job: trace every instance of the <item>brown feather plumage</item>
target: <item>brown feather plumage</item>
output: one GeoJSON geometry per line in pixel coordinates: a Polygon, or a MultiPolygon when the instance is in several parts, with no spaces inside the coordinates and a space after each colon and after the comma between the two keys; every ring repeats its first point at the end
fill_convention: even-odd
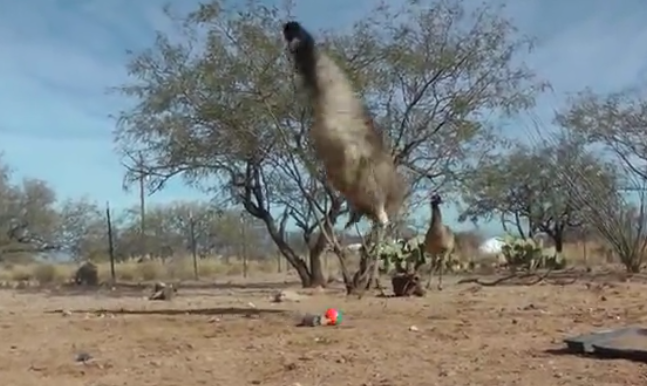
{"type": "Polygon", "coordinates": [[[283,32],[297,72],[301,77],[314,111],[314,123],[309,133],[317,157],[323,164],[328,182],[346,198],[351,207],[351,215],[347,227],[361,219],[365,215],[379,224],[385,225],[399,212],[404,196],[404,181],[397,171],[390,152],[383,139],[360,99],[356,94],[349,80],[342,70],[330,57],[318,51],[312,36],[296,21],[285,24],[283,32]]]}
{"type": "Polygon", "coordinates": [[[448,226],[444,225],[440,206],[442,203],[442,199],[437,193],[431,196],[431,217],[430,224],[425,236],[424,245],[425,252],[431,255],[432,259],[430,267],[429,277],[426,288],[430,288],[434,265],[438,264],[439,274],[439,278],[438,289],[442,289],[442,278],[444,265],[449,257],[454,252],[456,243],[454,234],[448,226]]]}

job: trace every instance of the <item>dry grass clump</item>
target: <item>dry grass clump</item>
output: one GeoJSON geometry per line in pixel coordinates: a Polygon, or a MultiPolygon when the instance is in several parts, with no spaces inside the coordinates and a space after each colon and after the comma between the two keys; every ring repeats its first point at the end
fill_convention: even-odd
{"type": "MultiPolygon", "coordinates": [[[[133,260],[116,264],[115,269],[117,282],[178,281],[194,280],[193,262],[191,257],[178,257],[164,262],[160,260],[152,260],[139,263],[133,260]]],[[[64,263],[44,262],[28,264],[0,264],[0,284],[20,282],[27,282],[43,284],[53,284],[69,282],[80,265],[76,263],[64,263]]],[[[580,266],[599,267],[617,263],[617,257],[600,243],[594,242],[585,243],[569,243],[564,246],[564,254],[571,266],[580,266]]],[[[215,258],[206,258],[198,261],[199,280],[215,281],[243,276],[244,264],[242,259],[232,258],[227,261],[215,258]]],[[[499,256],[482,256],[476,247],[479,243],[459,233],[457,257],[461,261],[469,261],[478,263],[474,273],[488,274],[482,267],[495,266],[499,256]]],[[[288,269],[285,260],[281,261],[279,271],[279,261],[276,257],[260,261],[248,261],[247,268],[248,277],[261,279],[268,274],[278,274],[289,275],[294,274],[294,270],[288,269]]],[[[322,260],[325,273],[330,277],[340,277],[340,268],[336,257],[331,254],[325,254],[322,260]]],[[[108,262],[97,262],[100,282],[110,281],[110,266],[108,262]]],[[[356,269],[360,259],[356,256],[350,256],[350,269],[356,269]]]]}
{"type": "Polygon", "coordinates": [[[0,281],[14,282],[35,281],[39,283],[46,284],[60,282],[64,281],[68,278],[67,274],[72,271],[65,269],[58,264],[46,263],[39,263],[41,264],[18,265],[12,265],[8,264],[0,267],[0,281]]]}

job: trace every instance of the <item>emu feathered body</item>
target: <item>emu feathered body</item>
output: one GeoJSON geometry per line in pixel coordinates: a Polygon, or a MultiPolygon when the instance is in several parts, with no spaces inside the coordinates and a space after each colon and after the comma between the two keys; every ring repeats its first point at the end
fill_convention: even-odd
{"type": "Polygon", "coordinates": [[[404,193],[404,180],[397,172],[390,152],[383,139],[356,93],[349,79],[340,67],[328,56],[318,50],[311,34],[296,22],[285,23],[283,33],[294,61],[295,67],[302,79],[314,112],[314,123],[309,133],[317,157],[323,164],[328,182],[343,195],[350,204],[352,212],[347,227],[356,222],[364,215],[381,225],[387,225],[390,219],[396,215],[402,204],[404,193]]]}
{"type": "Polygon", "coordinates": [[[441,196],[437,194],[433,194],[431,198],[431,211],[432,213],[429,227],[426,233],[424,243],[425,252],[431,255],[432,259],[430,265],[429,276],[427,284],[427,290],[431,285],[431,281],[434,268],[439,268],[439,276],[438,289],[442,289],[442,278],[444,265],[450,256],[454,251],[456,242],[454,234],[450,228],[443,223],[442,214],[440,207],[442,200],[441,196]]]}

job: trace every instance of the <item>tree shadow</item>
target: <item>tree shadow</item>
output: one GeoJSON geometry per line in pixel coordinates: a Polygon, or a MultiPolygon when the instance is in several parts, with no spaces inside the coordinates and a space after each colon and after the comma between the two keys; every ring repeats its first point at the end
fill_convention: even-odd
{"type": "Polygon", "coordinates": [[[94,296],[115,298],[128,297],[139,297],[144,296],[143,291],[153,287],[129,288],[119,288],[113,289],[102,286],[92,287],[63,286],[55,288],[49,287],[35,287],[15,290],[20,294],[35,294],[42,295],[46,297],[63,297],[86,296],[94,296]]]}
{"type": "Polygon", "coordinates": [[[507,270],[490,274],[480,274],[468,275],[457,280],[457,284],[476,284],[483,287],[506,286],[531,286],[537,284],[563,286],[578,283],[587,283],[587,285],[605,285],[612,286],[618,283],[628,282],[639,283],[647,283],[647,273],[628,274],[625,270],[611,269],[605,269],[598,271],[592,271],[589,269],[581,267],[574,267],[563,270],[540,270],[529,272],[523,271],[515,273],[511,273],[507,270]]]}
{"type": "MultiPolygon", "coordinates": [[[[59,285],[43,285],[16,289],[12,288],[10,289],[22,294],[39,294],[47,297],[100,296],[115,298],[126,297],[139,297],[150,294],[145,291],[150,292],[156,282],[153,281],[149,282],[125,283],[115,283],[114,285],[105,283],[97,286],[79,286],[71,284],[59,285]]],[[[178,291],[187,290],[280,290],[300,285],[299,281],[235,283],[225,282],[197,282],[193,281],[179,282],[171,282],[166,283],[175,285],[178,291]]]]}
{"type": "MultiPolygon", "coordinates": [[[[281,309],[266,309],[250,308],[228,307],[226,308],[210,308],[188,309],[149,309],[145,310],[129,309],[119,308],[121,309],[99,309],[77,310],[69,310],[73,313],[94,314],[100,315],[103,314],[126,315],[161,315],[168,316],[191,315],[214,316],[236,316],[251,317],[269,314],[276,315],[288,315],[290,311],[281,309]]],[[[60,310],[54,310],[52,311],[46,311],[46,313],[60,313],[60,310]]]]}
{"type": "Polygon", "coordinates": [[[240,289],[263,290],[275,290],[288,288],[301,285],[299,281],[291,280],[293,281],[254,282],[246,283],[217,282],[213,283],[193,282],[184,282],[180,284],[180,288],[195,289],[240,289]]]}

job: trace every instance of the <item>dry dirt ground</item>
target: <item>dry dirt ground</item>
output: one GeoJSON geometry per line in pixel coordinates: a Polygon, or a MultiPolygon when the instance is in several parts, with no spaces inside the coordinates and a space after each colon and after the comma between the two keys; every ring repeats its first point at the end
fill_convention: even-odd
{"type": "Polygon", "coordinates": [[[647,365],[621,360],[602,360],[560,354],[551,351],[562,347],[561,339],[569,335],[626,324],[647,323],[647,284],[620,283],[603,287],[578,282],[567,286],[539,285],[528,287],[475,287],[471,285],[454,285],[421,299],[345,298],[342,294],[332,293],[306,295],[298,302],[271,303],[270,290],[250,289],[218,289],[182,291],[171,302],[150,302],[140,293],[117,297],[103,294],[61,295],[0,291],[0,378],[5,385],[97,386],[258,385],[305,386],[324,385],[421,386],[438,385],[519,386],[638,385],[647,382],[647,365]],[[339,327],[298,328],[293,325],[300,313],[323,310],[332,306],[345,311],[345,322],[339,327]],[[76,360],[82,352],[93,358],[86,362],[76,360]]]}

